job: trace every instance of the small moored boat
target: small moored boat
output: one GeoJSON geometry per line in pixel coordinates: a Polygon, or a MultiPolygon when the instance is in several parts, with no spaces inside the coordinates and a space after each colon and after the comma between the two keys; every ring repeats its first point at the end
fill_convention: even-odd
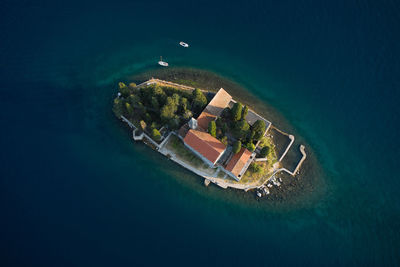
{"type": "Polygon", "coordinates": [[[188,48],[190,46],[188,44],[182,41],[179,43],[182,47],[188,48]]]}
{"type": "Polygon", "coordinates": [[[162,60],[162,56],[160,56],[160,61],[157,63],[160,65],[164,67],[166,67],[170,65],[166,62],[162,60]]]}

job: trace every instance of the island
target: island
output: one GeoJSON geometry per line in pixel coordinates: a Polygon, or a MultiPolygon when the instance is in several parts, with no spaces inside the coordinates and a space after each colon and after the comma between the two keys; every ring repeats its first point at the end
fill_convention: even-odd
{"type": "Polygon", "coordinates": [[[211,182],[222,188],[233,188],[246,191],[255,190],[259,197],[269,195],[271,186],[280,186],[282,180],[276,175],[281,172],[285,172],[293,176],[297,174],[306,157],[304,144],[299,147],[302,156],[292,171],[282,165],[282,161],[294,142],[294,136],[286,133],[274,127],[270,121],[256,113],[251,107],[242,105],[239,101],[234,100],[227,90],[220,88],[217,92],[213,92],[185,85],[158,79],[152,78],[137,85],[133,83],[126,84],[121,81],[118,85],[118,92],[113,104],[113,113],[131,128],[133,140],[143,142],[183,167],[204,178],[204,182],[207,187],[211,182]],[[271,131],[280,134],[290,141],[278,156],[271,131]]]}

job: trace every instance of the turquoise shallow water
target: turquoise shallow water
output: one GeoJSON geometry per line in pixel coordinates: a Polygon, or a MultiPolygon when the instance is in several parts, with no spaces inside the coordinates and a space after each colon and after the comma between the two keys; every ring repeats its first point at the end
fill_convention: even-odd
{"type": "Polygon", "coordinates": [[[333,3],[289,2],[270,3],[252,2],[202,3],[147,1],[109,3],[98,1],[94,3],[28,2],[22,3],[4,2],[1,11],[0,79],[1,157],[0,182],[2,266],[67,266],[152,264],[267,265],[399,265],[399,181],[397,173],[399,110],[397,106],[400,64],[398,46],[399,6],[395,1],[337,2],[333,3]],[[143,145],[133,143],[128,132],[113,116],[110,109],[117,81],[154,68],[160,54],[173,66],[198,68],[212,71],[241,85],[260,101],[272,107],[274,116],[286,118],[275,122],[283,129],[296,135],[308,145],[318,166],[310,172],[316,182],[309,198],[300,198],[289,205],[256,201],[252,195],[203,186],[201,179],[177,167],[143,145]],[[176,43],[182,39],[191,44],[190,49],[181,49],[176,43]]]}

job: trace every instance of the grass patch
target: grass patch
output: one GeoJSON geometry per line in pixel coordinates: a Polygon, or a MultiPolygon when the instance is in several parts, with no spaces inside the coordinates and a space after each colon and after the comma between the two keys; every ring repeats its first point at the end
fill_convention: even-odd
{"type": "Polygon", "coordinates": [[[269,167],[267,162],[252,162],[249,167],[243,176],[239,183],[243,183],[244,184],[256,182],[263,177],[268,173],[269,167]]]}
{"type": "Polygon", "coordinates": [[[178,158],[185,162],[198,168],[201,167],[207,167],[204,162],[186,147],[183,143],[177,136],[173,135],[171,135],[167,145],[167,148],[171,150],[175,153],[178,158]]]}
{"type": "Polygon", "coordinates": [[[222,177],[223,179],[226,174],[225,172],[221,171],[220,170],[217,176],[217,177],[222,179],[222,177]]]}

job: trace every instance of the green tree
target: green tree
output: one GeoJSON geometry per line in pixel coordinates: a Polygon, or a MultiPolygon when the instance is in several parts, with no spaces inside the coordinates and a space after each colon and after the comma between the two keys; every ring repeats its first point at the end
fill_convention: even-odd
{"type": "Polygon", "coordinates": [[[133,110],[132,106],[128,103],[125,103],[126,111],[129,116],[131,116],[133,114],[133,110]]]}
{"type": "Polygon", "coordinates": [[[159,142],[161,139],[161,135],[159,131],[157,129],[153,128],[152,131],[152,138],[157,142],[159,142]]]}
{"type": "Polygon", "coordinates": [[[140,121],[140,125],[143,131],[144,130],[145,130],[147,126],[146,122],[143,120],[140,121]]]}
{"type": "Polygon", "coordinates": [[[134,107],[142,105],[141,104],[141,100],[140,96],[139,96],[135,94],[131,94],[128,98],[129,99],[127,99],[130,104],[134,107]]]}
{"type": "Polygon", "coordinates": [[[157,97],[158,100],[161,105],[163,105],[165,103],[167,96],[163,89],[159,86],[157,85],[153,87],[151,93],[152,91],[152,95],[157,97]]]}
{"type": "Polygon", "coordinates": [[[233,145],[232,151],[235,155],[236,154],[241,150],[241,141],[237,140],[239,141],[235,141],[235,143],[233,145]]]}
{"type": "Polygon", "coordinates": [[[173,118],[168,121],[168,125],[172,131],[173,130],[174,130],[179,128],[180,120],[178,116],[176,115],[174,115],[173,118]]]}
{"type": "Polygon", "coordinates": [[[252,128],[255,132],[260,131],[264,132],[266,127],[265,121],[263,120],[258,120],[253,124],[252,128]]]}
{"type": "Polygon", "coordinates": [[[252,131],[254,131],[254,138],[255,140],[259,140],[264,134],[266,126],[265,121],[261,120],[257,120],[253,125],[252,127],[252,131]]]}
{"type": "Polygon", "coordinates": [[[178,94],[174,93],[172,96],[172,99],[176,106],[178,106],[180,102],[180,96],[178,94]]]}
{"type": "Polygon", "coordinates": [[[217,130],[216,126],[216,122],[214,121],[210,121],[208,126],[208,130],[209,134],[213,136],[214,137],[216,137],[216,130],[217,130]]]}
{"type": "Polygon", "coordinates": [[[190,119],[193,115],[191,111],[190,110],[186,110],[183,114],[183,118],[186,120],[190,119]]]}
{"type": "Polygon", "coordinates": [[[251,142],[250,142],[246,144],[246,148],[250,151],[253,152],[255,149],[255,145],[251,142]]]}
{"type": "Polygon", "coordinates": [[[114,100],[113,111],[115,115],[119,118],[120,118],[124,111],[124,106],[125,100],[119,99],[120,98],[115,98],[114,100]]]}
{"type": "Polygon", "coordinates": [[[192,94],[193,94],[193,105],[192,103],[193,108],[197,111],[199,111],[203,110],[207,103],[207,100],[205,96],[202,91],[198,90],[200,89],[195,89],[192,94]]]}
{"type": "Polygon", "coordinates": [[[159,109],[160,105],[159,106],[159,102],[157,98],[158,97],[153,96],[151,99],[151,103],[153,108],[157,110],[159,109]]]}
{"type": "Polygon", "coordinates": [[[245,119],[248,113],[248,107],[246,106],[244,106],[242,110],[242,119],[245,119]]]}
{"type": "Polygon", "coordinates": [[[249,131],[250,126],[249,125],[245,120],[240,120],[235,123],[234,130],[234,136],[239,139],[244,140],[246,137],[249,131]]]}
{"type": "Polygon", "coordinates": [[[168,121],[172,119],[174,117],[175,113],[173,107],[169,105],[165,105],[161,108],[161,112],[160,115],[161,119],[164,123],[168,123],[168,121]]]}
{"type": "Polygon", "coordinates": [[[228,127],[227,123],[223,123],[221,127],[222,133],[224,134],[228,131],[228,127]]]}
{"type": "Polygon", "coordinates": [[[235,121],[239,121],[241,119],[242,111],[242,104],[238,102],[236,102],[233,106],[231,110],[231,115],[233,120],[235,121]]]}
{"type": "Polygon", "coordinates": [[[121,82],[118,83],[119,89],[122,89],[127,87],[125,83],[121,82]]]}
{"type": "Polygon", "coordinates": [[[182,97],[181,96],[179,105],[181,113],[183,114],[188,108],[189,102],[188,104],[188,99],[184,97],[182,97]]]}
{"type": "Polygon", "coordinates": [[[227,136],[223,136],[220,141],[226,146],[227,146],[228,142],[228,140],[227,136]]]}
{"type": "Polygon", "coordinates": [[[131,91],[123,82],[119,82],[118,86],[119,92],[120,92],[122,97],[125,98],[130,97],[128,96],[132,93],[131,91]]]}
{"type": "Polygon", "coordinates": [[[145,113],[144,118],[144,119],[147,123],[151,123],[152,121],[151,115],[149,113],[145,113]]]}
{"type": "Polygon", "coordinates": [[[266,146],[262,148],[260,152],[260,157],[263,158],[267,157],[268,153],[269,155],[270,148],[267,146],[266,146]]]}

